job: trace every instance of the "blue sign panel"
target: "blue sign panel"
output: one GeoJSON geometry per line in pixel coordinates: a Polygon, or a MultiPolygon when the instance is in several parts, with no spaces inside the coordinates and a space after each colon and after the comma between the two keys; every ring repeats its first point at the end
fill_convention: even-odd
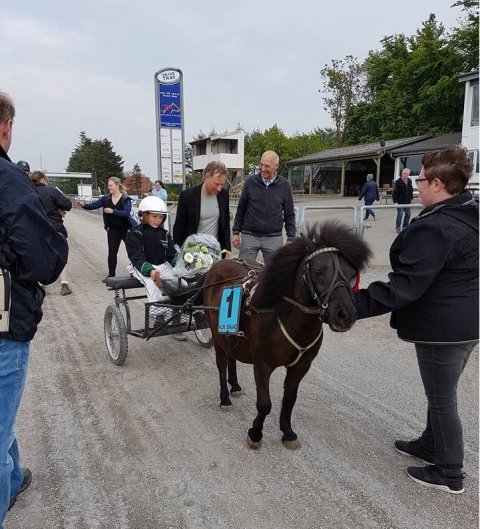
{"type": "Polygon", "coordinates": [[[242,290],[242,286],[238,285],[239,286],[225,287],[223,290],[219,309],[218,330],[219,334],[237,334],[239,331],[239,323],[241,306],[242,290]]]}
{"type": "Polygon", "coordinates": [[[159,91],[159,115],[160,127],[182,128],[181,96],[181,84],[179,79],[177,82],[170,84],[165,84],[159,83],[158,87],[159,91]]]}

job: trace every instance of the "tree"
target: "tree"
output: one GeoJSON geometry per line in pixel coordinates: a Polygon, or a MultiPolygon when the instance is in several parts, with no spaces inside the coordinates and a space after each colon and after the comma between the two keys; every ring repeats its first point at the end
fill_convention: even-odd
{"type": "Polygon", "coordinates": [[[138,163],[136,163],[130,173],[131,178],[132,176],[133,184],[133,191],[138,194],[141,194],[142,182],[142,177],[144,176],[138,163]]]}
{"type": "Polygon", "coordinates": [[[111,142],[107,138],[94,140],[87,137],[85,131],[81,131],[79,143],[72,152],[67,167],[67,171],[72,172],[92,172],[93,187],[96,189],[99,183],[103,182],[105,185],[109,178],[114,177],[122,178],[124,163],[122,157],[114,152],[111,142]]]}
{"type": "Polygon", "coordinates": [[[332,59],[331,65],[325,65],[321,72],[323,79],[323,90],[318,91],[324,95],[323,100],[325,104],[324,109],[329,113],[334,125],[336,137],[336,144],[339,146],[343,145],[345,137],[345,129],[346,117],[350,108],[363,98],[364,74],[363,65],[359,64],[356,58],[349,54],[345,58],[340,60],[332,59]]]}
{"type": "Polygon", "coordinates": [[[437,134],[460,131],[463,109],[463,88],[458,82],[458,73],[462,70],[463,58],[443,27],[432,13],[415,35],[408,37],[401,35],[387,36],[382,41],[382,48],[378,51],[371,51],[364,64],[366,79],[367,99],[349,108],[346,123],[346,142],[350,144],[371,142],[383,139],[388,139],[426,134],[437,134]]]}
{"type": "Polygon", "coordinates": [[[478,0],[459,0],[451,6],[454,7],[460,7],[464,14],[464,18],[462,19],[459,27],[454,29],[452,35],[452,44],[457,50],[464,62],[462,70],[466,72],[479,68],[479,19],[478,0]]]}

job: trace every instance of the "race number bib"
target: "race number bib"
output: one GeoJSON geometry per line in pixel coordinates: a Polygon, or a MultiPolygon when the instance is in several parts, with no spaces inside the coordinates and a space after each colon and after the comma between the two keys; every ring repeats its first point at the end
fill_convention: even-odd
{"type": "Polygon", "coordinates": [[[218,331],[221,334],[237,334],[239,331],[239,324],[242,293],[242,286],[238,285],[238,286],[225,287],[222,292],[219,310],[218,331]]]}

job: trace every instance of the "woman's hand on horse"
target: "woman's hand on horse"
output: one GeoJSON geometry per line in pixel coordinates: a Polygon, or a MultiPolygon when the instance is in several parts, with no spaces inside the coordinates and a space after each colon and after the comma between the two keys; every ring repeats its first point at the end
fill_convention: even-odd
{"type": "Polygon", "coordinates": [[[85,202],[83,201],[77,200],[75,203],[76,206],[82,208],[85,206],[85,202]]]}
{"type": "Polygon", "coordinates": [[[224,255],[224,259],[232,259],[232,253],[228,251],[225,251],[224,255]]]}

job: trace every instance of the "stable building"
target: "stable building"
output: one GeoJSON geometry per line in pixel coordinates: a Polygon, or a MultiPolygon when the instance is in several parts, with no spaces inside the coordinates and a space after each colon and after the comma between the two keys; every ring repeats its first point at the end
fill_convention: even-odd
{"type": "Polygon", "coordinates": [[[430,135],[424,135],[359,145],[347,146],[323,151],[285,162],[288,168],[288,177],[294,192],[301,192],[308,194],[355,196],[359,194],[362,186],[365,182],[367,174],[372,173],[380,188],[390,186],[394,180],[395,162],[391,155],[393,150],[430,138],[430,135]]]}

